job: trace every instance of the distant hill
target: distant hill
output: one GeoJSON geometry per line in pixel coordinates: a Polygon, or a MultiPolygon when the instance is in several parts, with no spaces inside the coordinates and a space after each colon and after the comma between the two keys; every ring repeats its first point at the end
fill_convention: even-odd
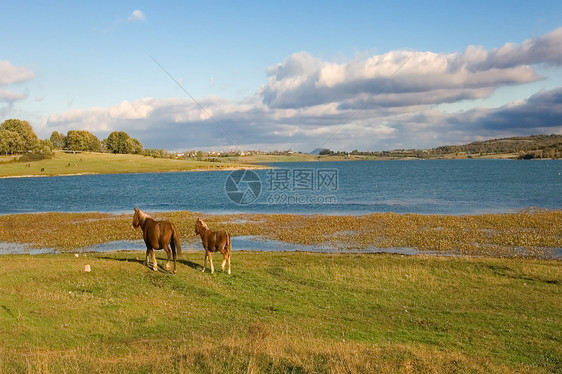
{"type": "Polygon", "coordinates": [[[308,153],[310,154],[313,155],[320,155],[321,151],[325,150],[322,148],[317,148],[312,151],[308,153]]]}
{"type": "Polygon", "coordinates": [[[474,142],[463,145],[450,145],[433,148],[431,153],[436,154],[450,154],[463,152],[469,154],[500,154],[515,153],[521,158],[530,158],[541,157],[557,158],[561,156],[562,148],[562,135],[534,135],[530,136],[503,138],[474,142]]]}
{"type": "Polygon", "coordinates": [[[389,151],[374,151],[362,152],[355,150],[351,152],[341,151],[336,152],[328,149],[322,149],[318,148],[312,151],[311,154],[329,156],[362,157],[366,156],[370,157],[395,159],[396,158],[518,158],[522,159],[541,158],[562,158],[562,135],[531,135],[478,141],[462,145],[446,145],[428,149],[397,149],[389,151]]]}

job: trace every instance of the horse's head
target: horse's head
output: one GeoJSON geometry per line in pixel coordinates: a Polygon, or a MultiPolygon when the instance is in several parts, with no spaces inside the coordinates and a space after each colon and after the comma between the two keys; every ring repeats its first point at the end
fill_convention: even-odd
{"type": "Polygon", "coordinates": [[[204,229],[207,230],[208,230],[208,228],[204,221],[199,218],[198,218],[195,224],[195,233],[196,235],[200,235],[203,231],[204,229]]]}
{"type": "Polygon", "coordinates": [[[135,207],[134,210],[133,222],[132,224],[134,228],[138,228],[142,223],[144,220],[146,216],[147,215],[143,212],[137,207],[135,207]]]}

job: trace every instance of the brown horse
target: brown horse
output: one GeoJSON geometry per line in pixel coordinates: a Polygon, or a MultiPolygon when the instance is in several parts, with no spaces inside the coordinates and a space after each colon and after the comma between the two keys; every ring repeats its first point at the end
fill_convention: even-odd
{"type": "Polygon", "coordinates": [[[221,264],[221,267],[224,272],[226,262],[228,262],[228,274],[231,274],[230,260],[231,250],[231,240],[230,235],[227,231],[223,230],[215,232],[211,231],[202,219],[197,219],[195,226],[195,234],[201,236],[203,246],[205,250],[205,256],[203,268],[203,273],[205,270],[206,262],[208,257],[210,264],[212,274],[214,270],[211,253],[213,252],[220,251],[223,255],[223,260],[221,264]]]}
{"type": "Polygon", "coordinates": [[[168,221],[157,221],[139,209],[135,207],[133,221],[133,227],[137,228],[140,226],[143,232],[143,237],[147,248],[145,260],[145,265],[148,266],[149,253],[152,257],[153,270],[158,271],[155,255],[153,250],[157,250],[164,249],[167,255],[168,260],[166,264],[166,268],[169,272],[170,266],[170,257],[173,256],[174,265],[172,273],[176,273],[176,257],[181,254],[181,246],[179,236],[175,225],[168,221]]]}

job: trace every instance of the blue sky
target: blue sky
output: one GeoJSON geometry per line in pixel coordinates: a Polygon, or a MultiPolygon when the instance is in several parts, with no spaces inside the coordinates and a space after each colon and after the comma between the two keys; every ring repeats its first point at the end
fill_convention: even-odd
{"type": "Polygon", "coordinates": [[[385,2],[367,1],[283,1],[132,2],[23,1],[0,4],[0,119],[17,118],[28,120],[41,138],[48,138],[52,132],[85,129],[103,139],[113,130],[122,130],[139,139],[145,147],[175,150],[216,149],[288,149],[308,151],[321,146],[336,150],[381,150],[399,148],[423,148],[505,136],[562,133],[562,1],[385,2]]]}

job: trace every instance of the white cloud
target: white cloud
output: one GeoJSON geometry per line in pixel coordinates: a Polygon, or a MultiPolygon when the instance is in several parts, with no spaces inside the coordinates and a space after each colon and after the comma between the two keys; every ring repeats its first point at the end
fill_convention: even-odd
{"type": "Polygon", "coordinates": [[[24,67],[16,67],[12,65],[9,61],[4,60],[0,62],[0,85],[6,85],[20,82],[32,79],[34,76],[34,72],[31,70],[24,67]]]}
{"type": "MultiPolygon", "coordinates": [[[[0,86],[5,85],[5,86],[20,83],[31,79],[35,76],[33,71],[24,67],[19,67],[13,66],[8,60],[2,60],[0,63],[0,86]]],[[[22,100],[28,97],[27,93],[14,92],[9,90],[0,89],[0,102],[11,104],[19,100],[22,100]]]]}
{"type": "Polygon", "coordinates": [[[423,51],[394,51],[380,55],[363,56],[342,62],[325,61],[306,52],[292,54],[278,64],[267,68],[268,80],[255,94],[240,101],[231,101],[215,96],[196,99],[205,110],[189,98],[143,98],[132,102],[124,101],[112,107],[71,110],[61,114],[52,114],[45,123],[45,128],[58,131],[81,128],[90,130],[103,139],[110,131],[122,130],[139,139],[146,147],[174,149],[228,149],[241,144],[248,149],[259,146],[263,149],[290,148],[307,151],[323,145],[332,149],[378,150],[405,147],[429,147],[477,137],[510,135],[513,131],[534,132],[562,132],[562,90],[546,91],[508,106],[494,109],[477,109],[455,113],[446,113],[436,110],[437,105],[445,103],[472,102],[490,97],[497,88],[534,82],[544,79],[535,72],[534,64],[562,65],[561,28],[543,36],[523,42],[519,45],[509,44],[489,51],[480,46],[469,46],[461,53],[446,54],[423,51]]]}
{"type": "Polygon", "coordinates": [[[500,69],[522,65],[542,64],[562,65],[562,27],[551,32],[539,37],[525,41],[519,45],[512,43],[507,43],[503,46],[487,52],[481,48],[475,47],[471,47],[464,52],[471,54],[477,50],[478,54],[478,58],[469,64],[469,68],[473,70],[487,70],[493,68],[498,68],[500,69]]]}
{"type": "Polygon", "coordinates": [[[146,18],[144,13],[140,10],[134,10],[128,18],[129,23],[130,22],[137,21],[145,21],[146,18]]]}
{"type": "MultiPolygon", "coordinates": [[[[468,62],[462,62],[464,55],[450,54],[438,54],[430,52],[402,51],[394,51],[386,54],[340,63],[326,63],[309,55],[304,59],[301,53],[290,57],[274,69],[270,69],[270,78],[260,91],[263,100],[268,106],[282,108],[312,106],[325,103],[336,102],[345,103],[346,100],[355,100],[361,95],[367,95],[370,100],[376,101],[378,96],[391,94],[408,96],[415,92],[424,95],[425,104],[437,104],[449,102],[451,95],[443,94],[445,90],[463,90],[466,97],[480,98],[483,92],[492,93],[495,88],[506,85],[512,85],[533,82],[542,78],[529,66],[511,66],[504,68],[491,67],[486,70],[470,71],[468,62]],[[313,64],[310,59],[316,59],[313,64]],[[300,62],[306,61],[306,65],[300,62]]],[[[476,56],[468,55],[469,61],[473,61],[476,56]]]]}
{"type": "Polygon", "coordinates": [[[147,119],[154,109],[154,107],[152,104],[153,98],[146,98],[144,99],[138,100],[133,103],[129,103],[129,102],[125,100],[118,106],[109,108],[108,112],[109,118],[120,119],[147,119]]]}
{"type": "Polygon", "coordinates": [[[27,98],[27,95],[23,93],[13,92],[4,90],[0,90],[0,102],[4,102],[13,103],[13,102],[27,98]]]}

